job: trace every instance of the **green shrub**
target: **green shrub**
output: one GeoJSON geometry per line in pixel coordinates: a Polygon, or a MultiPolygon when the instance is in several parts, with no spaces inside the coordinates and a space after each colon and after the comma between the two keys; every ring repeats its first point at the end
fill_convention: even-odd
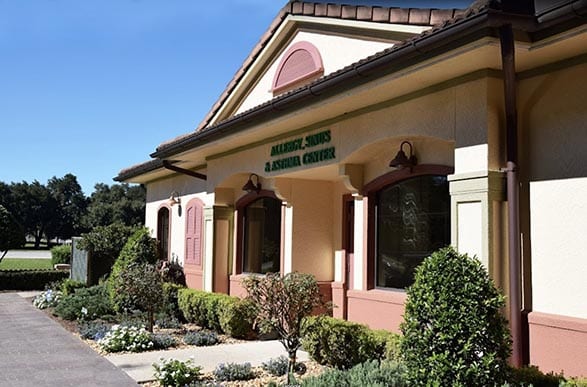
{"type": "Polygon", "coordinates": [[[255,375],[249,362],[243,364],[231,363],[222,363],[217,366],[213,372],[214,376],[217,381],[238,381],[253,379],[255,375]]]}
{"type": "Polygon", "coordinates": [[[112,268],[112,271],[107,283],[109,293],[114,309],[118,312],[123,312],[125,308],[129,308],[132,303],[132,299],[124,292],[119,291],[125,286],[126,279],[121,278],[123,272],[133,265],[148,264],[155,265],[158,257],[156,242],[150,235],[150,231],[147,228],[143,227],[136,230],[126,243],[122,249],[112,268]]]}
{"type": "Polygon", "coordinates": [[[59,287],[63,294],[64,295],[66,296],[74,293],[76,289],[87,288],[87,285],[82,282],[71,279],[67,278],[69,279],[66,279],[61,283],[59,287]]]}
{"type": "Polygon", "coordinates": [[[182,267],[176,259],[173,259],[169,261],[162,261],[160,266],[159,271],[164,281],[185,287],[186,286],[185,275],[182,267]]]}
{"type": "Polygon", "coordinates": [[[189,385],[199,379],[200,375],[201,367],[194,366],[192,360],[182,361],[174,359],[167,359],[160,358],[160,364],[155,363],[153,364],[154,370],[154,375],[157,382],[164,387],[172,387],[189,385]]]}
{"type": "Polygon", "coordinates": [[[170,318],[180,321],[184,320],[183,314],[179,308],[178,301],[178,290],[186,287],[173,283],[167,282],[163,282],[163,291],[164,305],[162,311],[164,313],[170,318]]]}
{"type": "Polygon", "coordinates": [[[87,320],[93,320],[113,313],[112,307],[105,286],[102,284],[87,288],[80,288],[73,294],[64,297],[54,310],[54,314],[66,320],[74,320],[78,319],[87,320]]]}
{"type": "Polygon", "coordinates": [[[236,297],[232,297],[225,294],[213,293],[198,290],[183,288],[178,289],[178,290],[178,305],[183,314],[184,318],[189,322],[195,323],[201,327],[225,333],[235,337],[245,337],[251,334],[252,328],[252,309],[251,304],[236,297]]]}
{"type": "Polygon", "coordinates": [[[529,386],[538,387],[558,387],[566,380],[562,374],[555,374],[551,372],[546,374],[540,371],[538,367],[534,366],[525,366],[520,368],[509,368],[509,373],[508,382],[511,387],[525,387],[529,386]]]}
{"type": "Polygon", "coordinates": [[[68,272],[52,270],[0,270],[0,290],[43,290],[47,284],[65,279],[69,276],[68,272]]]}
{"type": "Polygon", "coordinates": [[[202,346],[209,346],[217,344],[219,340],[217,334],[213,332],[197,331],[193,332],[187,332],[183,339],[184,343],[189,345],[202,346]]]}
{"type": "MultiPolygon", "coordinates": [[[[276,358],[271,359],[267,362],[262,363],[262,369],[274,376],[281,376],[286,375],[288,371],[289,361],[288,357],[282,355],[276,358]]],[[[302,363],[296,363],[295,368],[295,372],[298,374],[303,374],[306,370],[306,366],[302,363]]]]}
{"type": "Polygon", "coordinates": [[[230,297],[221,300],[218,316],[222,332],[236,338],[247,338],[253,336],[253,322],[255,318],[255,307],[248,299],[241,299],[234,297],[230,297]]]}
{"type": "Polygon", "coordinates": [[[106,334],[111,328],[113,325],[102,321],[83,321],[79,326],[79,333],[82,338],[97,341],[103,338],[106,334]]]}
{"type": "Polygon", "coordinates": [[[166,349],[172,347],[174,347],[178,345],[178,341],[172,335],[163,333],[157,333],[151,335],[151,340],[153,343],[153,348],[156,349],[166,349]]]}
{"type": "Polygon", "coordinates": [[[118,223],[114,223],[107,226],[97,226],[90,233],[82,234],[82,238],[79,243],[78,247],[89,252],[91,256],[90,262],[89,260],[91,277],[88,282],[90,284],[97,284],[99,279],[109,274],[115,261],[121,252],[128,239],[137,228],[133,226],[128,226],[118,223]]]}
{"type": "Polygon", "coordinates": [[[408,296],[405,308],[404,321],[401,326],[404,336],[401,342],[402,357],[407,367],[412,385],[428,385],[477,386],[500,385],[505,382],[507,371],[507,359],[510,352],[510,337],[506,322],[499,310],[505,305],[504,298],[495,287],[487,272],[478,260],[458,253],[450,247],[438,251],[428,258],[416,269],[415,282],[407,291],[408,296]]]}
{"type": "Polygon", "coordinates": [[[315,361],[321,364],[343,369],[348,369],[358,364],[371,360],[380,360],[385,358],[388,352],[392,353],[397,352],[396,348],[398,340],[397,335],[390,332],[370,330],[367,326],[326,316],[313,316],[305,319],[303,323],[302,334],[303,347],[315,361]],[[387,349],[388,341],[392,349],[387,349]]]}
{"type": "Polygon", "coordinates": [[[318,376],[307,378],[301,381],[301,386],[306,387],[352,387],[356,386],[367,387],[401,387],[408,386],[405,375],[405,369],[400,363],[394,362],[380,362],[373,360],[359,364],[348,370],[330,369],[318,376]]]}
{"type": "Polygon", "coordinates": [[[61,245],[51,248],[51,261],[52,265],[61,264],[70,264],[72,255],[72,245],[61,245]]]}

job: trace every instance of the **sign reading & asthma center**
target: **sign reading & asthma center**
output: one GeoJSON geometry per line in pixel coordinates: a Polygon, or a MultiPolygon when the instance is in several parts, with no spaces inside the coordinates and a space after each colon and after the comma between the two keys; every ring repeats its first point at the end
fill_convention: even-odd
{"type": "Polygon", "coordinates": [[[277,159],[265,162],[265,172],[271,172],[298,167],[300,166],[318,163],[336,158],[334,146],[326,147],[322,147],[319,149],[314,149],[320,146],[327,145],[331,142],[331,133],[329,129],[321,132],[297,138],[271,146],[271,158],[278,157],[277,159]],[[281,157],[290,153],[299,153],[285,157],[281,157]]]}

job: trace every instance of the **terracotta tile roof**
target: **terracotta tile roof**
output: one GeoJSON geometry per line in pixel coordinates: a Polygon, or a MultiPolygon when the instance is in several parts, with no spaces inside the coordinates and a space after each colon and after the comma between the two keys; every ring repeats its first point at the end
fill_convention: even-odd
{"type": "Polygon", "coordinates": [[[233,91],[240,80],[269,41],[283,20],[289,15],[296,15],[342,19],[394,24],[401,24],[423,26],[434,26],[461,14],[464,10],[456,9],[428,9],[406,8],[339,4],[296,1],[290,1],[280,12],[228,84],[224,91],[195,131],[205,129],[219,109],[233,91]]]}

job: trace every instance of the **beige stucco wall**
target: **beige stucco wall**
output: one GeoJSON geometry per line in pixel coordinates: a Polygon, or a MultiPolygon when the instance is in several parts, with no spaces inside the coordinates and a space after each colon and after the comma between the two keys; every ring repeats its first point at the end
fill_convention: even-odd
{"type": "Polygon", "coordinates": [[[165,205],[173,191],[179,192],[182,208],[182,216],[179,215],[179,205],[171,206],[171,226],[170,253],[171,257],[175,257],[183,264],[185,252],[185,207],[190,200],[194,198],[198,198],[204,202],[205,206],[209,206],[213,205],[214,199],[214,195],[205,193],[206,185],[205,181],[199,180],[192,177],[181,175],[175,175],[177,176],[147,184],[146,225],[151,231],[154,238],[157,234],[157,214],[161,206],[165,205]]]}
{"type": "Polygon", "coordinates": [[[587,64],[582,64],[520,81],[520,112],[521,128],[524,135],[522,169],[528,185],[529,215],[529,238],[531,242],[532,304],[533,311],[587,319],[587,309],[585,301],[587,297],[587,272],[585,238],[587,227],[587,166],[585,154],[587,147],[587,105],[584,100],[587,87],[587,64]]]}
{"type": "Polygon", "coordinates": [[[304,41],[312,43],[318,50],[322,58],[325,76],[361,59],[392,46],[389,42],[376,41],[346,37],[341,35],[333,35],[319,34],[315,32],[305,31],[299,31],[293,38],[276,59],[268,68],[265,73],[247,96],[237,111],[237,114],[256,106],[273,98],[272,87],[274,77],[282,57],[289,47],[298,42],[304,41]]]}

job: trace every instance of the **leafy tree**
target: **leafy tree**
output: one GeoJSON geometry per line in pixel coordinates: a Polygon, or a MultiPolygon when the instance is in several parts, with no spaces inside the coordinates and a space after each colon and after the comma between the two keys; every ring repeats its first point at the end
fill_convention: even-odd
{"type": "Polygon", "coordinates": [[[440,250],[429,257],[416,269],[415,282],[407,291],[408,296],[405,308],[404,321],[401,326],[404,337],[401,341],[401,353],[408,370],[411,385],[417,386],[444,385],[459,386],[478,386],[501,385],[505,382],[507,367],[507,359],[510,353],[510,337],[506,321],[499,311],[505,304],[504,298],[495,287],[486,270],[477,259],[459,254],[452,248],[448,247],[440,250]]]}
{"type": "Polygon", "coordinates": [[[41,240],[44,236],[57,212],[57,203],[51,194],[50,189],[35,180],[31,183],[24,182],[18,183],[13,183],[11,187],[13,202],[12,214],[20,223],[23,227],[25,234],[33,237],[35,241],[35,248],[39,248],[41,240]]]}
{"type": "Polygon", "coordinates": [[[86,214],[83,219],[83,225],[88,229],[98,226],[105,226],[114,223],[119,223],[131,226],[134,225],[143,225],[144,221],[146,194],[145,188],[141,185],[131,186],[127,184],[115,184],[111,186],[101,183],[95,185],[95,189],[90,198],[86,214]]]}
{"type": "Polygon", "coordinates": [[[47,186],[57,205],[57,211],[51,222],[47,231],[47,237],[58,237],[62,239],[68,239],[82,231],[81,223],[81,219],[86,210],[87,204],[87,200],[75,176],[71,174],[67,174],[61,178],[53,177],[48,181],[47,186]]]}
{"type": "Polygon", "coordinates": [[[119,274],[120,281],[116,281],[114,289],[117,294],[124,295],[126,309],[143,311],[147,313],[149,332],[153,332],[154,319],[155,313],[162,309],[164,299],[162,278],[154,265],[137,262],[127,265],[119,274]]]}
{"type": "Polygon", "coordinates": [[[4,206],[0,205],[0,263],[7,254],[8,250],[22,246],[25,242],[25,238],[24,233],[20,225],[15,220],[8,210],[4,206]]]}
{"type": "Polygon", "coordinates": [[[282,344],[288,353],[289,357],[288,371],[288,384],[293,383],[293,374],[296,362],[296,353],[301,345],[301,328],[303,318],[310,315],[317,308],[326,306],[322,301],[318,285],[314,277],[310,274],[292,272],[282,277],[278,274],[269,273],[265,276],[249,276],[243,280],[243,284],[248,293],[248,297],[256,307],[256,321],[259,325],[261,332],[267,333],[272,331],[276,331],[282,344]]]}

